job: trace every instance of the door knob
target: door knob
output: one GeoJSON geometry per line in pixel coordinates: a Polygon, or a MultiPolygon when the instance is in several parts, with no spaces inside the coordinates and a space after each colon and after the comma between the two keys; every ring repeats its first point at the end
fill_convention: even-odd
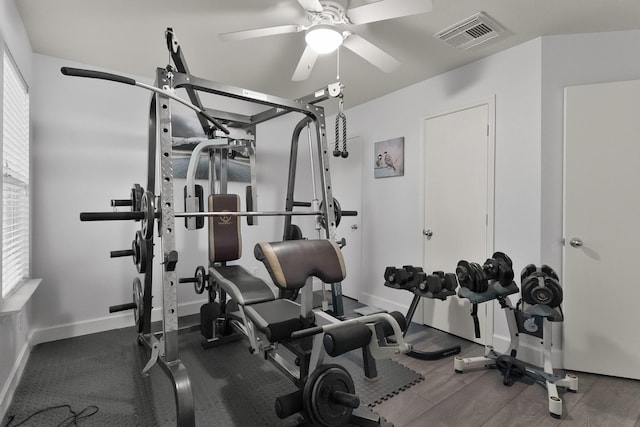
{"type": "Polygon", "coordinates": [[[429,241],[433,235],[433,232],[430,230],[423,230],[423,233],[429,241]]]}
{"type": "Polygon", "coordinates": [[[577,238],[572,238],[570,241],[570,245],[573,247],[577,248],[583,246],[583,242],[581,239],[577,238]]]}

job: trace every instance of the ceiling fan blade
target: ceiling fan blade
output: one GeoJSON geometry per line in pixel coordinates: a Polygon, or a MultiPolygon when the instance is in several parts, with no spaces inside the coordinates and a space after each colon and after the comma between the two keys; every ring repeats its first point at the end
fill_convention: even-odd
{"type": "Polygon", "coordinates": [[[307,45],[302,55],[294,73],[292,77],[292,81],[301,81],[306,80],[309,76],[314,65],[317,59],[319,54],[307,45]]]}
{"type": "Polygon", "coordinates": [[[255,29],[223,33],[219,34],[219,39],[223,41],[234,41],[280,34],[300,32],[305,28],[299,25],[281,25],[283,26],[278,26],[255,29]]]}
{"type": "Polygon", "coordinates": [[[429,12],[432,10],[432,0],[382,0],[377,2],[354,8],[347,11],[347,15],[351,23],[358,25],[368,23],[380,21],[429,12]]]}
{"type": "Polygon", "coordinates": [[[344,41],[343,46],[349,49],[383,71],[388,73],[393,71],[400,65],[399,61],[362,37],[355,34],[351,34],[344,41]]]}
{"type": "Polygon", "coordinates": [[[319,0],[298,0],[298,2],[305,10],[310,11],[316,12],[320,12],[324,9],[323,8],[319,0]]]}

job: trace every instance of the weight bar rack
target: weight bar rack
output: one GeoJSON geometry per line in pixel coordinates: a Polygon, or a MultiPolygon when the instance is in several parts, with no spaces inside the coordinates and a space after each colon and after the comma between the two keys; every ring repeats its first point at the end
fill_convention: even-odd
{"type": "MultiPolygon", "coordinates": [[[[147,171],[146,191],[136,184],[132,190],[132,200],[113,200],[112,206],[132,206],[132,212],[97,212],[80,214],[81,221],[132,220],[141,221],[141,228],[132,244],[132,250],[113,251],[111,257],[132,255],[139,273],[144,275],[144,280],[135,279],[133,283],[133,302],[110,307],[110,312],[134,309],[138,331],[138,343],[150,351],[150,358],[142,373],[147,373],[156,362],[171,380],[174,391],[178,426],[191,427],[196,425],[191,382],[186,368],[179,358],[178,347],[178,317],[176,265],[179,259],[175,237],[175,217],[218,216],[229,212],[175,212],[173,156],[171,120],[171,101],[177,101],[194,110],[203,126],[208,126],[213,134],[219,131],[228,135],[230,127],[254,129],[256,125],[292,112],[304,115],[304,122],[314,124],[318,151],[318,168],[322,189],[322,200],[329,201],[309,212],[291,212],[293,205],[288,204],[286,212],[266,212],[252,211],[237,214],[246,216],[281,215],[288,218],[292,215],[317,215],[324,220],[325,238],[336,241],[336,215],[331,188],[324,108],[314,104],[341,95],[342,84],[335,83],[297,100],[290,100],[203,79],[189,74],[180,48],[175,40],[172,30],[167,29],[167,43],[178,71],[171,67],[157,68],[154,85],[150,86],[127,77],[95,71],[62,67],[61,72],[66,75],[107,80],[141,87],[152,92],[149,111],[147,171]],[[156,333],[151,331],[154,226],[157,220],[161,254],[162,294],[162,330],[156,333]],[[251,116],[205,109],[200,102],[198,91],[267,106],[266,110],[251,116]],[[174,91],[184,87],[192,103],[177,97],[174,91]]],[[[333,307],[341,311],[341,283],[332,284],[333,307]]]]}

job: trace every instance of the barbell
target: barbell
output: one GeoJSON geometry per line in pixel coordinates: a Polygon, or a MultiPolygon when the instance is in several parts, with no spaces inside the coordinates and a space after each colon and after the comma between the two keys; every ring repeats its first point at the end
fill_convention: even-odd
{"type": "MultiPolygon", "coordinates": [[[[141,202],[141,210],[128,212],[84,212],[80,213],[80,221],[110,221],[131,220],[142,221],[142,233],[145,240],[150,240],[153,234],[154,222],[155,218],[160,218],[160,212],[155,212],[154,199],[153,194],[147,191],[142,197],[141,202]]],[[[316,216],[325,214],[321,211],[249,211],[241,212],[219,211],[214,211],[210,212],[175,212],[174,216],[180,218],[194,217],[257,216],[316,216]]],[[[339,225],[339,219],[343,216],[356,216],[358,211],[341,211],[338,204],[334,202],[334,210],[336,214],[336,226],[339,225]]]]}

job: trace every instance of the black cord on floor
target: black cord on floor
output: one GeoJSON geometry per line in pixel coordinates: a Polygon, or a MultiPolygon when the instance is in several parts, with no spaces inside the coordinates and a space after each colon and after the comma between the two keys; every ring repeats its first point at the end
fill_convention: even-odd
{"type": "Polygon", "coordinates": [[[56,427],[67,427],[73,425],[78,426],[77,421],[93,416],[100,410],[96,405],[90,405],[86,407],[81,411],[77,413],[72,409],[70,405],[67,404],[61,405],[44,408],[37,411],[28,416],[27,418],[16,424],[11,425],[15,418],[15,414],[8,417],[8,422],[4,427],[17,427],[22,425],[35,416],[48,411],[63,408],[67,408],[72,415],[69,416],[59,423],[56,427]]]}

